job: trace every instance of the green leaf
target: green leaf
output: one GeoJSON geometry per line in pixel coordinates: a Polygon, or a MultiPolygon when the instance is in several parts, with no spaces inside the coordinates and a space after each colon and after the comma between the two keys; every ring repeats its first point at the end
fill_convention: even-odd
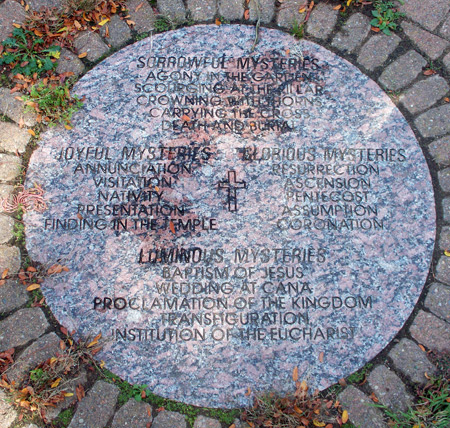
{"type": "Polygon", "coordinates": [[[54,65],[50,58],[48,57],[46,57],[43,62],[43,67],[46,71],[51,70],[54,66],[54,65]]]}
{"type": "Polygon", "coordinates": [[[391,30],[390,32],[389,28],[384,28],[383,30],[383,34],[384,33],[389,36],[390,34],[391,36],[391,30]]]}
{"type": "Polygon", "coordinates": [[[373,19],[372,19],[370,23],[371,25],[376,27],[377,25],[378,27],[379,21],[379,20],[375,18],[373,19]]]}
{"type": "Polygon", "coordinates": [[[372,15],[378,18],[382,16],[381,15],[380,12],[376,10],[372,10],[372,15]]]}

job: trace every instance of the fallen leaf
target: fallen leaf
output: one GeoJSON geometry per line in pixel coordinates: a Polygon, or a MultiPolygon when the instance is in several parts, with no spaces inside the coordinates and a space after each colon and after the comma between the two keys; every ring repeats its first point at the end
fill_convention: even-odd
{"type": "Polygon", "coordinates": [[[345,423],[348,421],[348,414],[347,410],[344,410],[342,414],[342,422],[345,423]]]}
{"type": "Polygon", "coordinates": [[[429,381],[431,379],[427,372],[424,373],[425,379],[426,377],[429,381]]]}
{"type": "Polygon", "coordinates": [[[1,279],[5,279],[7,277],[9,270],[7,267],[3,272],[1,276],[1,279]]]}
{"type": "Polygon", "coordinates": [[[215,23],[216,25],[220,26],[222,24],[219,18],[216,18],[215,23]]]}
{"type": "Polygon", "coordinates": [[[175,234],[175,232],[176,234],[174,225],[173,221],[170,221],[169,224],[170,229],[173,234],[175,234]]]}
{"type": "Polygon", "coordinates": [[[373,393],[370,395],[370,397],[372,400],[373,401],[376,403],[380,402],[378,401],[380,400],[376,397],[375,393],[371,392],[373,393]]]}
{"type": "Polygon", "coordinates": [[[35,268],[36,267],[30,266],[25,269],[29,272],[37,272],[37,269],[35,268]]]}
{"type": "Polygon", "coordinates": [[[294,405],[294,411],[299,414],[302,414],[303,412],[298,406],[294,405]]]}
{"type": "Polygon", "coordinates": [[[143,7],[144,3],[145,2],[142,2],[136,7],[135,12],[136,12],[143,7]]]}
{"type": "Polygon", "coordinates": [[[333,425],[332,424],[328,424],[324,427],[327,428],[333,428],[333,425]]]}
{"type": "Polygon", "coordinates": [[[98,342],[99,338],[100,339],[102,335],[100,332],[98,335],[94,337],[94,339],[87,345],[87,349],[88,348],[95,346],[98,342]]]}
{"type": "Polygon", "coordinates": [[[61,332],[66,336],[70,335],[68,333],[68,331],[65,327],[61,326],[60,329],[61,332]]]}
{"type": "Polygon", "coordinates": [[[247,20],[248,20],[250,16],[250,12],[249,9],[246,9],[244,13],[244,19],[247,20]]]}
{"type": "Polygon", "coordinates": [[[319,427],[325,427],[326,424],[315,419],[313,421],[313,425],[319,427]]]}
{"type": "Polygon", "coordinates": [[[324,352],[320,352],[319,357],[320,364],[321,363],[323,363],[324,356],[324,352]]]}
{"type": "Polygon", "coordinates": [[[420,344],[418,345],[420,349],[424,352],[426,352],[426,350],[424,346],[420,344]]]}
{"type": "Polygon", "coordinates": [[[333,10],[339,10],[341,7],[341,5],[340,5],[333,7],[333,10]]]}
{"type": "Polygon", "coordinates": [[[298,366],[294,367],[292,374],[293,381],[296,382],[298,381],[298,367],[296,367],[298,366]]]}
{"type": "Polygon", "coordinates": [[[290,52],[290,49],[286,49],[285,54],[286,52],[286,56],[289,56],[290,52]]]}
{"type": "Polygon", "coordinates": [[[84,52],[80,54],[79,53],[78,58],[81,58],[79,59],[84,58],[87,56],[87,52],[84,52]]]}
{"type": "Polygon", "coordinates": [[[426,76],[428,76],[436,74],[436,71],[432,69],[428,69],[426,70],[422,73],[426,76]]]}
{"type": "Polygon", "coordinates": [[[77,218],[80,220],[84,219],[83,218],[81,214],[79,213],[77,213],[77,218]]]}
{"type": "Polygon", "coordinates": [[[339,379],[338,383],[342,386],[347,386],[347,383],[345,379],[344,378],[340,378],[342,379],[339,379]]]}
{"type": "Polygon", "coordinates": [[[34,283],[30,285],[25,289],[28,291],[32,291],[37,289],[40,288],[40,284],[36,283],[34,283]]]}
{"type": "Polygon", "coordinates": [[[62,340],[60,340],[59,345],[59,346],[61,350],[65,350],[66,349],[66,345],[64,341],[62,340]]]}
{"type": "Polygon", "coordinates": [[[131,20],[126,20],[126,22],[127,24],[133,26],[131,25],[135,25],[135,22],[131,20]]]}
{"type": "Polygon", "coordinates": [[[64,396],[67,397],[71,397],[75,394],[71,393],[64,393],[64,396]]]}
{"type": "Polygon", "coordinates": [[[191,119],[188,115],[184,114],[182,117],[182,120],[186,122],[190,122],[191,120],[191,119]]]}
{"type": "Polygon", "coordinates": [[[85,395],[84,387],[80,384],[76,387],[76,392],[77,400],[79,401],[83,400],[82,399],[85,395]]]}
{"type": "Polygon", "coordinates": [[[51,385],[51,388],[56,388],[59,384],[61,382],[61,378],[57,378],[51,385]]]}
{"type": "Polygon", "coordinates": [[[4,285],[6,282],[6,280],[0,280],[0,286],[4,285]]]}
{"type": "Polygon", "coordinates": [[[304,391],[307,391],[308,389],[307,382],[304,380],[303,380],[300,385],[300,389],[304,391]]]}
{"type": "Polygon", "coordinates": [[[69,125],[67,124],[64,125],[65,129],[70,130],[73,128],[69,125]]]}
{"type": "Polygon", "coordinates": [[[306,7],[304,6],[302,6],[300,7],[298,12],[302,14],[303,13],[306,11],[306,7]]]}
{"type": "Polygon", "coordinates": [[[16,28],[21,28],[21,25],[16,23],[11,24],[16,28]]]}
{"type": "Polygon", "coordinates": [[[235,424],[234,423],[230,425],[229,428],[235,428],[235,424]]]}
{"type": "Polygon", "coordinates": [[[251,388],[249,387],[247,387],[247,392],[246,390],[245,396],[250,396],[251,394],[251,388]]]}
{"type": "Polygon", "coordinates": [[[444,100],[447,104],[448,103],[450,102],[450,98],[449,97],[445,97],[444,100]]]}
{"type": "Polygon", "coordinates": [[[28,129],[28,133],[32,135],[32,136],[36,136],[36,134],[34,130],[30,129],[28,129]]]}
{"type": "Polygon", "coordinates": [[[104,19],[97,24],[97,25],[102,26],[104,26],[106,23],[110,21],[110,19],[108,18],[106,18],[104,19]]]}
{"type": "Polygon", "coordinates": [[[28,11],[30,8],[31,7],[27,4],[25,7],[25,11],[28,11]]]}
{"type": "Polygon", "coordinates": [[[376,27],[373,27],[372,25],[371,29],[372,31],[377,33],[381,31],[380,28],[376,27]]]}

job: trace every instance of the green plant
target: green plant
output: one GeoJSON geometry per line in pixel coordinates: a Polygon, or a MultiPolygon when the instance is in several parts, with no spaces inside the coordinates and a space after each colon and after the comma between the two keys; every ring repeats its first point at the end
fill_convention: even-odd
{"type": "Polygon", "coordinates": [[[84,105],[79,97],[70,95],[69,84],[59,85],[47,85],[41,82],[37,85],[32,85],[29,96],[23,96],[22,98],[26,105],[26,110],[36,111],[43,121],[50,125],[63,124],[69,126],[72,115],[84,105]]]}
{"type": "Polygon", "coordinates": [[[100,373],[103,378],[107,381],[114,384],[119,388],[120,392],[118,399],[118,404],[122,405],[132,398],[138,401],[143,401],[148,403],[157,408],[163,408],[169,411],[174,411],[184,414],[189,425],[192,427],[196,418],[200,413],[215,418],[228,425],[232,424],[235,418],[239,416],[239,410],[228,410],[200,408],[171,400],[161,397],[151,392],[147,385],[132,385],[122,379],[116,375],[103,368],[100,373]]]}
{"type": "Polygon", "coordinates": [[[304,36],[304,23],[300,24],[295,20],[292,27],[291,32],[291,34],[295,37],[299,39],[302,39],[304,36]]]}
{"type": "MultiPolygon", "coordinates": [[[[381,0],[376,0],[374,4],[375,9],[371,12],[374,17],[371,22],[371,26],[378,28],[382,31],[387,35],[391,35],[391,30],[397,30],[397,25],[396,21],[401,17],[404,16],[404,13],[400,12],[396,9],[396,5],[391,1],[381,0]]],[[[403,0],[399,0],[402,4],[403,4],[403,0]]]]}
{"type": "Polygon", "coordinates": [[[71,421],[73,417],[73,410],[69,408],[65,410],[60,413],[55,421],[58,427],[59,428],[67,428],[71,421]]]}
{"type": "Polygon", "coordinates": [[[36,36],[33,32],[19,28],[14,28],[12,36],[6,39],[2,42],[2,50],[0,58],[0,65],[7,65],[14,74],[19,74],[31,76],[35,73],[39,75],[56,67],[56,59],[58,59],[60,54],[60,47],[53,45],[44,49],[44,40],[36,36]]]}
{"type": "Polygon", "coordinates": [[[395,413],[383,405],[376,405],[383,409],[385,413],[391,420],[389,426],[393,428],[448,428],[450,421],[450,386],[449,379],[441,377],[431,378],[427,385],[423,389],[418,391],[418,404],[411,408],[405,413],[395,413]]]}
{"type": "Polygon", "coordinates": [[[365,381],[367,374],[371,369],[374,365],[372,363],[368,363],[362,368],[358,371],[352,374],[346,378],[347,383],[354,384],[359,384],[365,381]]]}
{"type": "Polygon", "coordinates": [[[174,29],[174,25],[168,17],[161,15],[157,15],[154,25],[155,31],[158,32],[163,32],[168,31],[172,29],[174,29]]]}

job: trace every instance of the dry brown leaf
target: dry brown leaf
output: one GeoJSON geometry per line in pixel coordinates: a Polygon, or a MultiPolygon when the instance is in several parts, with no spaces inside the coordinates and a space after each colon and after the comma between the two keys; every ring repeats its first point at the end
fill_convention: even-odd
{"type": "Polygon", "coordinates": [[[170,229],[173,234],[175,234],[175,227],[173,221],[170,221],[169,224],[170,229]]]}
{"type": "Polygon", "coordinates": [[[215,23],[216,25],[220,26],[222,24],[219,18],[216,18],[215,23]]]}
{"type": "Polygon", "coordinates": [[[319,357],[319,359],[320,363],[323,363],[324,357],[324,352],[320,352],[319,357]]]}
{"type": "Polygon", "coordinates": [[[84,387],[80,384],[76,387],[76,394],[78,401],[81,401],[82,399],[85,395],[84,387]]]}
{"type": "Polygon", "coordinates": [[[144,3],[145,2],[142,2],[136,7],[135,12],[136,12],[143,7],[144,3]]]}
{"type": "Polygon", "coordinates": [[[126,23],[131,26],[135,25],[135,22],[131,20],[126,20],[126,23]]]}
{"type": "Polygon", "coordinates": [[[56,388],[59,384],[61,382],[61,378],[57,378],[51,385],[51,388],[56,388]]]}
{"type": "Polygon", "coordinates": [[[100,332],[98,335],[94,337],[94,338],[87,346],[87,348],[89,348],[96,345],[97,344],[99,339],[100,339],[102,335],[100,332]]]}
{"type": "Polygon", "coordinates": [[[425,347],[421,344],[418,345],[420,349],[424,352],[426,352],[426,351],[425,347]]]}
{"type": "Polygon", "coordinates": [[[372,400],[373,401],[376,403],[380,402],[378,401],[380,400],[376,397],[375,393],[371,392],[373,393],[370,395],[370,397],[372,400]]]}
{"type": "Polygon", "coordinates": [[[86,57],[87,56],[87,52],[84,52],[80,54],[79,53],[78,58],[79,58],[81,59],[86,57]]]}
{"type": "Polygon", "coordinates": [[[230,425],[229,428],[235,428],[235,424],[234,423],[230,425]]]}
{"type": "Polygon", "coordinates": [[[376,27],[373,27],[372,25],[371,29],[372,31],[377,33],[381,31],[380,28],[376,27]]]}
{"type": "Polygon", "coordinates": [[[246,390],[245,396],[250,396],[251,394],[251,388],[249,387],[247,387],[247,392],[246,390]]]}
{"type": "Polygon", "coordinates": [[[37,269],[35,267],[31,266],[30,266],[26,268],[27,272],[37,272],[37,269]]]}
{"type": "Polygon", "coordinates": [[[28,133],[32,135],[32,136],[36,136],[36,134],[34,130],[30,129],[28,129],[28,133]]]}
{"type": "Polygon", "coordinates": [[[340,378],[342,379],[339,379],[338,383],[342,386],[347,386],[347,383],[345,379],[344,378],[340,378]]]}
{"type": "Polygon", "coordinates": [[[436,71],[432,69],[428,69],[426,70],[422,73],[426,76],[428,76],[436,74],[436,71]]]}
{"type": "Polygon", "coordinates": [[[7,267],[3,272],[1,276],[1,279],[5,279],[7,277],[9,270],[7,267]]]}
{"type": "Polygon", "coordinates": [[[298,367],[296,367],[298,366],[294,367],[292,374],[293,381],[296,382],[298,381],[298,367]]]}
{"type": "Polygon", "coordinates": [[[34,283],[30,285],[25,289],[28,291],[32,291],[37,289],[40,288],[40,284],[36,283],[34,283]]]}
{"type": "Polygon", "coordinates": [[[333,10],[339,10],[341,7],[341,5],[340,5],[333,7],[333,10]]]}
{"type": "Polygon", "coordinates": [[[21,28],[21,25],[16,23],[11,24],[16,28],[21,28]]]}
{"type": "Polygon", "coordinates": [[[249,9],[246,9],[244,13],[244,19],[247,20],[248,20],[250,16],[250,12],[249,9]]]}

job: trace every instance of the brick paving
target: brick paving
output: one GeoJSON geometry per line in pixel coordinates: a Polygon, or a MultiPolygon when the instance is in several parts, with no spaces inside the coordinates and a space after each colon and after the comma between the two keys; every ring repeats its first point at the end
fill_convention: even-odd
{"type": "MultiPolygon", "coordinates": [[[[359,67],[388,91],[394,94],[400,109],[405,114],[436,173],[438,221],[441,225],[433,277],[415,317],[402,337],[395,339],[370,373],[366,387],[347,386],[339,397],[355,426],[375,428],[388,426],[381,411],[373,407],[368,393],[373,392],[381,402],[396,410],[403,410],[412,402],[412,386],[427,383],[427,377],[438,371],[419,344],[431,350],[448,350],[450,341],[450,258],[443,253],[450,248],[450,152],[450,104],[446,99],[449,95],[450,51],[450,0],[408,0],[400,9],[407,15],[402,21],[403,30],[389,36],[371,31],[368,17],[357,10],[344,19],[327,2],[317,2],[305,27],[305,37],[328,46],[359,67]],[[435,75],[423,75],[424,67],[436,65],[435,75]]],[[[75,52],[63,48],[57,70],[58,74],[72,70],[77,77],[97,61],[130,41],[135,35],[153,31],[158,14],[165,16],[173,23],[182,24],[188,18],[194,22],[213,23],[218,16],[226,21],[252,23],[259,19],[261,23],[287,31],[295,24],[301,25],[306,15],[298,12],[303,0],[286,0],[277,5],[274,0],[252,0],[245,2],[234,0],[157,0],[156,8],[144,0],[127,0],[130,25],[115,17],[102,30],[98,33],[87,32],[79,36],[74,43],[75,52]],[[245,8],[249,8],[249,21],[244,19],[245,8]],[[78,55],[85,52],[88,56],[79,60],[78,55]]],[[[23,285],[9,279],[0,289],[0,352],[18,345],[17,365],[10,371],[17,380],[39,360],[57,351],[59,339],[40,308],[26,308],[30,298],[23,285]]],[[[131,399],[121,407],[117,406],[118,387],[98,380],[76,407],[70,428],[138,426],[137,421],[151,422],[153,428],[183,428],[187,426],[185,416],[176,412],[160,411],[131,399]]],[[[17,155],[24,153],[30,141],[29,133],[21,127],[32,127],[37,123],[34,114],[23,114],[22,105],[8,89],[0,87],[0,113],[8,118],[10,122],[0,122],[0,197],[11,195],[22,171],[22,161],[17,155]]],[[[0,214],[0,272],[7,268],[13,274],[18,272],[21,261],[20,250],[12,244],[12,217],[0,214]]],[[[0,3],[0,40],[4,40],[12,30],[12,23],[22,23],[26,14],[19,1],[7,0],[0,3]]],[[[29,423],[19,423],[17,413],[8,402],[4,392],[0,390],[0,428],[29,427],[29,423]]],[[[217,420],[200,416],[195,422],[195,428],[226,428],[217,420]]],[[[59,0],[28,0],[30,7],[62,6],[59,0]]],[[[69,399],[51,413],[52,420],[60,410],[74,404],[75,398],[69,399]]],[[[80,383],[88,385],[86,372],[69,387],[73,388],[80,383]]],[[[235,426],[239,428],[246,426],[236,419],[235,426]]]]}

